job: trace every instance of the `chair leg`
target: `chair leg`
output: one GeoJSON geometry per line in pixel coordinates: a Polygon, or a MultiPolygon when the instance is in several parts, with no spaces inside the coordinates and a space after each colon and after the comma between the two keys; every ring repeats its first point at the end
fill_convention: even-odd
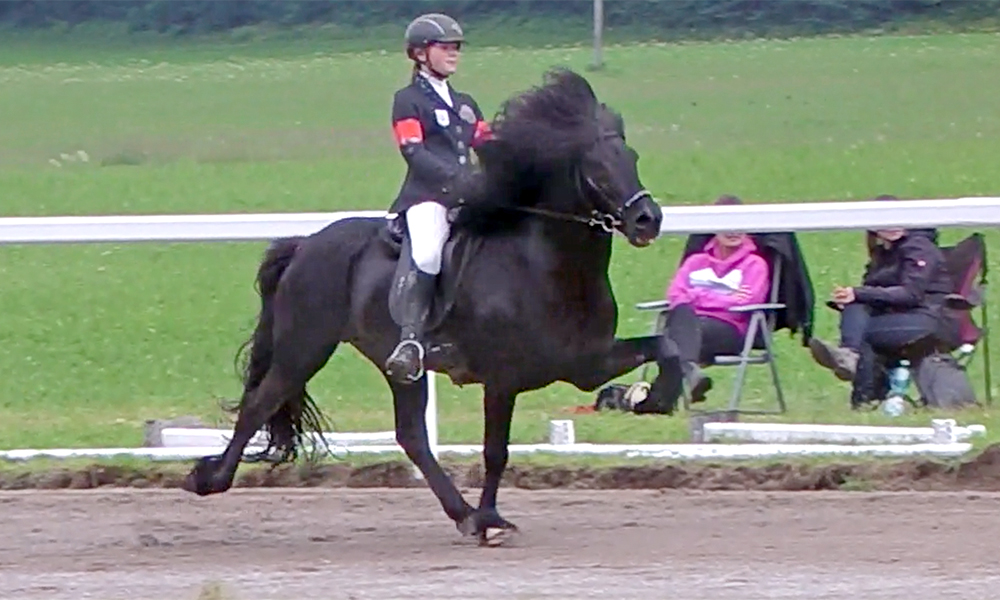
{"type": "MultiPolygon", "coordinates": [[[[668,315],[668,311],[661,311],[657,316],[654,322],[654,325],[652,333],[655,335],[661,335],[665,327],[668,315]]],[[[642,367],[640,377],[641,381],[649,381],[648,376],[649,370],[654,363],[647,362],[642,367]]]]}
{"type": "Polygon", "coordinates": [[[986,401],[987,405],[992,405],[992,387],[991,368],[989,346],[989,339],[990,329],[987,320],[987,304],[985,294],[982,301],[982,318],[983,324],[982,331],[983,339],[984,377],[986,401]]]}
{"type": "Polygon", "coordinates": [[[755,312],[751,318],[748,330],[740,356],[740,362],[737,371],[736,379],[729,405],[729,410],[736,410],[740,401],[747,368],[749,363],[748,362],[762,318],[760,313],[755,312]]]}
{"type": "Polygon", "coordinates": [[[686,380],[682,379],[681,396],[682,406],[685,412],[689,412],[691,408],[691,398],[690,391],[687,384],[686,380]]]}
{"type": "Polygon", "coordinates": [[[779,413],[785,413],[787,409],[779,379],[773,348],[771,331],[766,327],[762,327],[762,334],[766,353],[767,351],[767,361],[770,369],[779,407],[779,413]]]}

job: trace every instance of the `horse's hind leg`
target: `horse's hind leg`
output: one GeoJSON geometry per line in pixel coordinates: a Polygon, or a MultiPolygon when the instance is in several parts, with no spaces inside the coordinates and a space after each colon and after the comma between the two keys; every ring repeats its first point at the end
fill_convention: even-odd
{"type": "Polygon", "coordinates": [[[184,482],[184,489],[202,495],[225,492],[231,487],[238,467],[248,443],[261,427],[281,409],[283,404],[293,397],[296,387],[304,392],[304,384],[296,384],[295,380],[277,370],[272,368],[258,387],[245,395],[241,403],[232,438],[221,455],[201,458],[184,482]]]}
{"type": "MultiPolygon", "coordinates": [[[[310,417],[319,418],[318,411],[306,394],[306,384],[325,364],[336,348],[347,321],[347,311],[324,306],[292,306],[277,313],[273,338],[273,353],[265,374],[258,387],[245,390],[240,403],[233,436],[222,455],[202,458],[185,480],[184,489],[203,495],[224,492],[230,488],[246,447],[250,440],[265,424],[269,425],[272,441],[287,449],[294,448],[296,429],[301,423],[304,409],[310,409],[310,417]]],[[[296,300],[288,299],[290,305],[296,300]]]]}
{"type": "Polygon", "coordinates": [[[461,531],[462,525],[473,511],[449,477],[444,471],[431,452],[426,427],[427,385],[426,387],[426,374],[412,384],[399,384],[386,377],[393,392],[396,433],[397,441],[411,461],[420,469],[432,491],[438,499],[445,513],[454,521],[461,531]]]}

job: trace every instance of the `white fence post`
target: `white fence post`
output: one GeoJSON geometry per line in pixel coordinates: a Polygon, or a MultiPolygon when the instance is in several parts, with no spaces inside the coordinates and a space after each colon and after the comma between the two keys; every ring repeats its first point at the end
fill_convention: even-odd
{"type": "Polygon", "coordinates": [[[439,454],[438,450],[439,446],[437,406],[436,373],[428,370],[426,379],[427,385],[427,403],[425,417],[426,426],[430,450],[432,455],[437,458],[439,454]]]}
{"type": "MultiPolygon", "coordinates": [[[[429,444],[430,452],[435,458],[439,458],[439,446],[438,429],[437,408],[436,375],[435,371],[426,371],[426,389],[427,401],[425,415],[425,426],[429,444]]],[[[413,464],[412,468],[414,477],[419,480],[424,479],[423,474],[417,466],[413,464]]]]}

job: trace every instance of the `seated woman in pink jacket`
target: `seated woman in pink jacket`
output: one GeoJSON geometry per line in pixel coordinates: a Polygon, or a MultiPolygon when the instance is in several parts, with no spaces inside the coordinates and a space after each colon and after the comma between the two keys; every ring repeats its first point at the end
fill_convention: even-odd
{"type": "MultiPolygon", "coordinates": [[[[682,382],[688,385],[692,402],[701,402],[712,385],[712,380],[701,372],[699,365],[710,364],[716,355],[741,353],[751,314],[730,311],[732,307],[766,302],[770,286],[769,268],[752,238],[742,232],[722,232],[715,235],[700,252],[692,254],[684,260],[669,286],[666,295],[670,303],[670,311],[660,343],[659,374],[651,387],[646,401],[636,406],[636,412],[663,412],[672,413],[682,389],[682,382]]],[[[721,196],[715,205],[742,203],[736,196],[721,196]]]]}

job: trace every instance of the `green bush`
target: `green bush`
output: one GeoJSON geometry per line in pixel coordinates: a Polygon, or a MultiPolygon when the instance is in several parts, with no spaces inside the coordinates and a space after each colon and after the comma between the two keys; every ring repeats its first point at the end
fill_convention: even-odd
{"type": "MultiPolygon", "coordinates": [[[[223,31],[254,25],[290,26],[329,23],[357,27],[403,23],[422,12],[444,10],[465,21],[501,18],[507,20],[564,19],[568,17],[589,17],[593,0],[460,0],[440,1],[418,0],[150,0],[15,0],[0,2],[0,24],[24,28],[70,27],[89,21],[125,22],[131,30],[187,35],[223,31]]],[[[606,25],[613,28],[641,25],[673,37],[689,33],[720,31],[742,31],[753,34],[779,31],[803,33],[846,32],[920,19],[943,21],[961,21],[994,17],[1000,12],[1000,0],[605,0],[606,25]]]]}

